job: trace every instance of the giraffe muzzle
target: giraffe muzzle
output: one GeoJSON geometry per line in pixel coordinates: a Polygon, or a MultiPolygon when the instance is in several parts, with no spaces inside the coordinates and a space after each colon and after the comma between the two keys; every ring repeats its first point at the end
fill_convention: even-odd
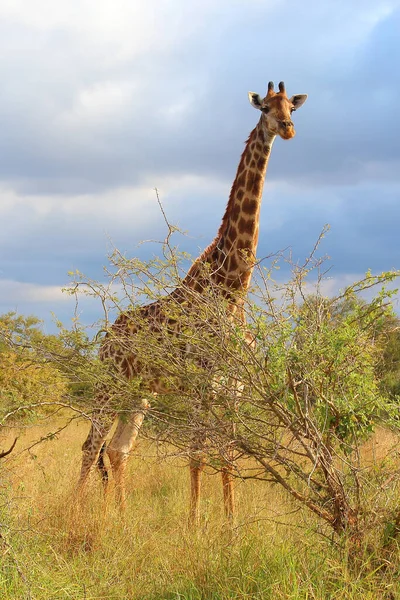
{"type": "Polygon", "coordinates": [[[283,128],[287,128],[294,127],[294,125],[292,121],[290,120],[283,120],[279,122],[280,124],[283,128]]]}
{"type": "Polygon", "coordinates": [[[294,125],[292,121],[290,120],[282,120],[284,121],[279,121],[279,132],[280,136],[284,139],[289,139],[293,137],[294,137],[295,133],[294,125]]]}

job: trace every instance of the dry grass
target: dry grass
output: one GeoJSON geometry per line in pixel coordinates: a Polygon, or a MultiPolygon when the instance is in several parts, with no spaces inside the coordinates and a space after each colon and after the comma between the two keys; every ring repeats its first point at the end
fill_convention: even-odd
{"type": "MultiPolygon", "coordinates": [[[[188,470],[184,462],[176,458],[160,461],[153,446],[146,442],[140,443],[130,464],[128,487],[130,491],[127,515],[122,519],[110,497],[104,498],[98,478],[94,477],[84,505],[77,508],[74,499],[74,488],[79,473],[80,449],[88,428],[86,423],[73,423],[55,439],[38,445],[30,453],[17,451],[49,432],[49,425],[27,430],[20,436],[15,455],[1,465],[5,475],[1,518],[3,537],[0,541],[2,560],[0,572],[0,598],[7,600],[23,598],[42,599],[181,599],[299,599],[394,599],[399,592],[394,576],[392,555],[390,573],[383,572],[382,564],[375,566],[373,552],[358,573],[352,573],[347,566],[345,555],[315,533],[316,523],[306,511],[294,509],[278,488],[261,482],[236,482],[238,521],[232,532],[227,528],[223,518],[221,485],[218,475],[205,475],[201,527],[194,533],[186,525],[189,491],[188,470]]],[[[381,430],[365,450],[366,460],[378,460],[396,442],[389,433],[381,430]]],[[[6,447],[9,440],[4,440],[1,445],[6,447]]]]}

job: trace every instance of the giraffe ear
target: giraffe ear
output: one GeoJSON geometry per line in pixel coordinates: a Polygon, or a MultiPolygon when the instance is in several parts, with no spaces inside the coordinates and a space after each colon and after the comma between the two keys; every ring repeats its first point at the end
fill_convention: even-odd
{"type": "Polygon", "coordinates": [[[259,94],[252,92],[248,92],[249,101],[254,108],[261,110],[262,102],[262,100],[259,94]]]}
{"type": "Polygon", "coordinates": [[[305,102],[307,99],[308,95],[304,94],[300,94],[302,95],[295,95],[290,98],[289,103],[290,101],[293,105],[295,111],[296,110],[302,106],[305,102]]]}

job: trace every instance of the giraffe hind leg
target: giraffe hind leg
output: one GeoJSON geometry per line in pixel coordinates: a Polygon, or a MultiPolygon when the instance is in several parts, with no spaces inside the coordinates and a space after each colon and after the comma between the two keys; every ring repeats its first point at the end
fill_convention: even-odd
{"type": "Polygon", "coordinates": [[[112,426],[113,419],[108,415],[102,418],[97,415],[95,419],[93,419],[90,431],[87,438],[82,447],[83,454],[80,477],[78,483],[78,492],[82,491],[86,484],[89,476],[94,467],[97,463],[106,437],[112,426]]]}
{"type": "Polygon", "coordinates": [[[109,477],[108,470],[104,461],[104,457],[106,452],[107,446],[106,442],[103,442],[103,443],[100,449],[99,455],[97,461],[97,467],[100,473],[103,484],[105,489],[107,488],[108,480],[109,482],[109,477]]]}
{"type": "Polygon", "coordinates": [[[228,520],[228,522],[233,523],[235,510],[234,493],[234,484],[233,479],[232,468],[230,465],[226,465],[221,471],[222,479],[223,492],[224,502],[225,515],[228,520]]]}
{"type": "Polygon", "coordinates": [[[196,457],[191,457],[189,462],[190,474],[190,483],[191,487],[190,492],[189,524],[191,526],[197,526],[200,521],[200,510],[201,488],[201,483],[202,473],[204,469],[204,459],[200,456],[196,457]]]}

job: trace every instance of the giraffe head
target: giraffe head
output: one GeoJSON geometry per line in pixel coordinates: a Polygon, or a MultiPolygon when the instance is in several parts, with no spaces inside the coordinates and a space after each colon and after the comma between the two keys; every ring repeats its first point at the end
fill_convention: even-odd
{"type": "Polygon", "coordinates": [[[293,96],[289,99],[286,94],[284,82],[279,82],[279,92],[275,93],[273,82],[269,82],[267,94],[263,100],[257,93],[249,92],[249,98],[251,105],[262,112],[261,121],[270,134],[277,135],[284,139],[289,139],[295,136],[295,131],[293,123],[291,119],[291,113],[301,107],[307,99],[307,95],[303,94],[293,96]]]}

